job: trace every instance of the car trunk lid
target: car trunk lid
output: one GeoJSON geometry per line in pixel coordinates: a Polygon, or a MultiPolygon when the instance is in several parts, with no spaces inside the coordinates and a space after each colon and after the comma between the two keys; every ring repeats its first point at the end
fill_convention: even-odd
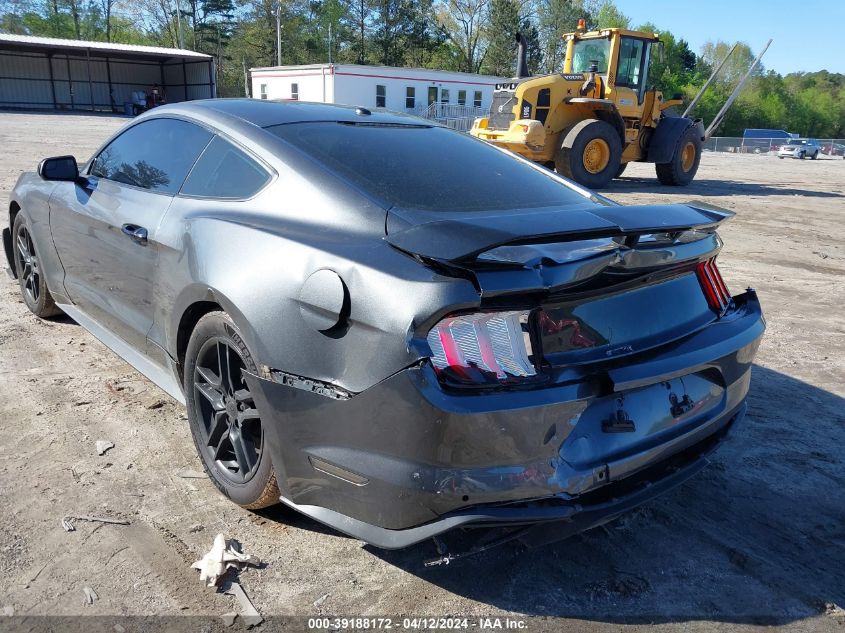
{"type": "Polygon", "coordinates": [[[700,230],[712,229],[733,216],[733,212],[700,202],[665,205],[602,205],[586,201],[582,204],[559,208],[521,209],[487,213],[474,211],[453,213],[416,211],[393,208],[387,213],[386,240],[397,248],[411,254],[435,260],[461,262],[472,260],[481,253],[502,245],[564,242],[599,237],[630,236],[695,229],[700,230]]]}
{"type": "Polygon", "coordinates": [[[682,205],[605,206],[590,204],[564,210],[538,210],[509,214],[461,214],[411,223],[415,215],[399,212],[388,223],[388,242],[449,273],[470,278],[479,289],[482,310],[510,306],[531,309],[536,362],[550,369],[605,362],[665,345],[701,329],[719,317],[720,312],[710,305],[699,275],[699,265],[711,261],[722,246],[714,228],[734,214],[699,202],[682,205]]]}

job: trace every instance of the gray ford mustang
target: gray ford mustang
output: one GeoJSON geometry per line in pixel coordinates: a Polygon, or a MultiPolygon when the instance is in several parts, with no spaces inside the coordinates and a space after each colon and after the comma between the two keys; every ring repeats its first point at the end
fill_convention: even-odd
{"type": "Polygon", "coordinates": [[[66,313],[186,407],[194,440],[209,477],[232,501],[254,510],[280,501],[315,519],[381,548],[400,548],[458,527],[496,526],[535,544],[556,540],[611,519],[693,475],[744,414],[752,363],[765,324],[753,290],[731,297],[714,262],[722,244],[715,229],[733,214],[704,204],[619,206],[527,161],[457,132],[409,116],[339,106],[247,100],[210,100],[160,107],[130,122],[80,168],[72,156],[44,159],[35,173],[23,173],[10,196],[9,227],[2,232],[9,265],[29,309],[40,317],[66,313]]]}

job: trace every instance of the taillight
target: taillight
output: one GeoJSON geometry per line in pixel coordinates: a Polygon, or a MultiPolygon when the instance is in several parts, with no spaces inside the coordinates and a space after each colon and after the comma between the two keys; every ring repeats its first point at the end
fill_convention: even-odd
{"type": "Polygon", "coordinates": [[[696,271],[698,278],[708,303],[709,307],[720,315],[724,313],[731,301],[731,296],[721,275],[715,263],[715,257],[698,264],[696,271]]]}
{"type": "Polygon", "coordinates": [[[431,360],[436,369],[462,381],[475,382],[486,382],[493,380],[500,382],[508,382],[515,378],[522,378],[536,375],[536,370],[530,359],[533,354],[527,326],[529,313],[524,311],[467,314],[447,317],[434,326],[426,337],[432,353],[431,360]]]}

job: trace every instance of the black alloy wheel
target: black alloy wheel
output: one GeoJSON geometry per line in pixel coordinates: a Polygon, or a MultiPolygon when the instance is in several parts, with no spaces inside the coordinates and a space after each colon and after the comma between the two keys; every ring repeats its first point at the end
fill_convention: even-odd
{"type": "Polygon", "coordinates": [[[208,475],[222,493],[236,503],[248,509],[259,509],[278,503],[280,494],[259,411],[243,373],[257,374],[257,365],[232,319],[225,312],[215,311],[205,315],[196,323],[185,353],[183,383],[189,421],[195,445],[208,475]]]}
{"type": "Polygon", "coordinates": [[[263,444],[263,436],[260,418],[252,396],[241,375],[245,365],[237,350],[233,349],[227,340],[215,337],[206,341],[200,350],[194,370],[194,389],[205,437],[205,449],[224,475],[234,483],[243,484],[252,478],[260,461],[263,444]]]}

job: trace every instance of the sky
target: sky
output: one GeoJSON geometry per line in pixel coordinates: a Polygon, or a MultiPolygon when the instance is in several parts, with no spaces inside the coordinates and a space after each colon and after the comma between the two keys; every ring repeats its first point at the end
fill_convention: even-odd
{"type": "Polygon", "coordinates": [[[708,40],[745,41],[756,55],[771,37],[774,41],[761,61],[765,69],[774,70],[784,75],[792,72],[826,70],[845,74],[845,0],[696,0],[613,0],[620,11],[629,16],[633,27],[652,21],[658,28],[670,31],[677,37],[685,39],[693,51],[700,53],[701,46],[708,40]]]}

